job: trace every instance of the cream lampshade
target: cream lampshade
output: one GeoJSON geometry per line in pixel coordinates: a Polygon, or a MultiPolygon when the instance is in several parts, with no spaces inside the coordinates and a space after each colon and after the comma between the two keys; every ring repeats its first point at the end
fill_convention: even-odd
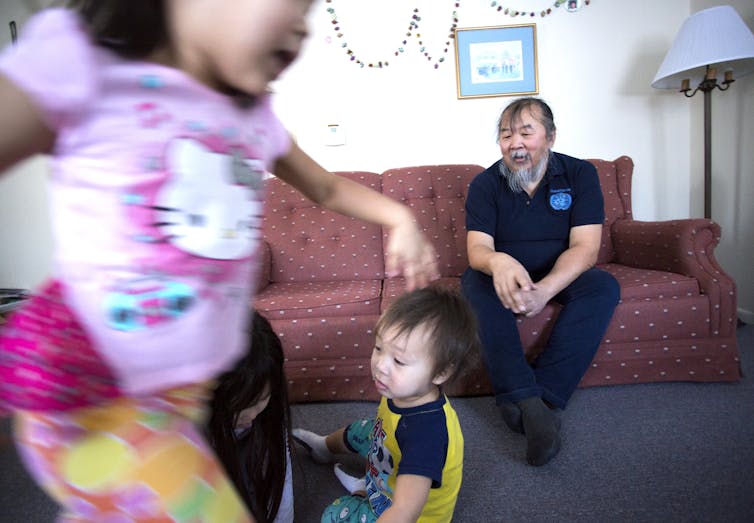
{"type": "Polygon", "coordinates": [[[728,89],[734,80],[754,71],[754,35],[735,10],[730,6],[724,5],[702,10],[690,16],[683,24],[651,84],[654,88],[677,89],[689,98],[701,90],[704,94],[704,122],[705,166],[704,176],[705,218],[711,218],[710,195],[711,191],[711,92],[715,87],[722,91],[728,89]]]}

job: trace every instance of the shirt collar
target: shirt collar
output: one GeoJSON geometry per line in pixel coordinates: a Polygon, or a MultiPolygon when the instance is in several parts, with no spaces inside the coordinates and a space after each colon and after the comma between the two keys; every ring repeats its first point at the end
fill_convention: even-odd
{"type": "Polygon", "coordinates": [[[551,150],[549,154],[548,165],[545,174],[543,178],[543,183],[548,183],[554,179],[554,178],[563,176],[565,173],[565,167],[560,157],[551,150]]]}

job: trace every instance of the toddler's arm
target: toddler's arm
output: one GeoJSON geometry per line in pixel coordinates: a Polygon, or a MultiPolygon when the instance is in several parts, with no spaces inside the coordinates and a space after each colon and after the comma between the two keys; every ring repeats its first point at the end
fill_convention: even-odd
{"type": "Polygon", "coordinates": [[[381,514],[376,523],[408,522],[413,523],[417,521],[428,498],[432,481],[429,477],[410,474],[399,474],[396,480],[396,484],[391,506],[381,514]]]}
{"type": "Polygon", "coordinates": [[[32,103],[28,96],[13,83],[4,76],[0,75],[0,173],[22,160],[38,153],[45,153],[51,151],[54,143],[55,135],[47,126],[43,120],[41,114],[32,103]]]}
{"type": "Polygon", "coordinates": [[[407,207],[394,200],[360,184],[327,171],[292,142],[291,150],[276,163],[275,175],[295,187],[314,202],[336,212],[388,227],[390,231],[387,253],[386,269],[389,275],[404,274],[409,289],[423,286],[439,276],[435,250],[417,225],[411,212],[407,207]]]}

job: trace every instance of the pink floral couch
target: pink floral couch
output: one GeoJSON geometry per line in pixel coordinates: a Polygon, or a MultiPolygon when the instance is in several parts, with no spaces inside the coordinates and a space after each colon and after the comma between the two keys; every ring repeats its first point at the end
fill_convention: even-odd
{"type": "MultiPolygon", "coordinates": [[[[651,222],[633,221],[631,210],[632,160],[624,155],[612,161],[589,160],[597,167],[605,199],[606,217],[598,266],[614,274],[621,286],[621,300],[592,365],[580,384],[586,386],[665,381],[736,381],[740,376],[736,329],[736,283],[720,267],[712,254],[720,238],[720,227],[708,219],[694,219],[651,222]]],[[[263,226],[265,258],[256,308],[268,318],[284,344],[290,399],[295,402],[341,400],[373,400],[378,398],[370,379],[369,362],[376,321],[381,311],[405,289],[404,279],[385,277],[383,250],[385,232],[378,227],[318,208],[284,183],[274,178],[268,180],[267,208],[263,226]]],[[[484,168],[477,165],[432,165],[392,169],[380,174],[369,172],[343,172],[339,173],[409,205],[437,250],[442,277],[436,284],[458,288],[466,263],[464,200],[469,181],[484,168]]],[[[521,319],[519,327],[528,356],[534,357],[540,350],[558,313],[558,305],[551,302],[537,318],[521,319]]],[[[477,368],[447,392],[454,395],[477,395],[491,392],[483,367],[477,368]]]]}

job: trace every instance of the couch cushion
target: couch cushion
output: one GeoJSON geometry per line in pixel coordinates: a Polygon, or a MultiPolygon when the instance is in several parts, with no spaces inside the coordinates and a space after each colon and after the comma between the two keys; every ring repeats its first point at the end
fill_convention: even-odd
{"type": "MultiPolygon", "coordinates": [[[[359,280],[376,280],[384,278],[384,264],[382,250],[382,232],[379,226],[323,209],[305,197],[295,189],[276,178],[269,178],[267,182],[267,197],[263,227],[264,240],[270,245],[271,266],[269,277],[271,282],[301,282],[359,280]]],[[[369,172],[338,172],[342,176],[381,192],[380,175],[369,172]]]]}
{"type": "Polygon", "coordinates": [[[601,246],[597,263],[601,264],[613,261],[615,254],[611,233],[612,226],[619,219],[631,219],[631,181],[633,170],[633,160],[627,156],[622,156],[611,161],[596,159],[587,160],[594,165],[597,170],[603,195],[605,212],[605,220],[603,224],[601,246]]]}
{"type": "Polygon", "coordinates": [[[278,319],[269,315],[271,325],[280,338],[285,352],[285,370],[288,381],[288,393],[290,402],[333,400],[377,400],[379,396],[371,381],[370,359],[374,341],[374,327],[378,319],[378,314],[339,316],[330,315],[316,318],[291,319],[285,317],[278,319]]]}
{"type": "Polygon", "coordinates": [[[708,382],[737,381],[740,376],[740,369],[736,338],[723,338],[705,337],[701,335],[695,339],[664,340],[660,342],[644,341],[620,343],[604,342],[579,386],[584,387],[599,385],[677,381],[708,382]]]}
{"type": "Polygon", "coordinates": [[[382,280],[363,280],[335,281],[322,282],[298,282],[270,284],[257,295],[255,307],[269,319],[285,318],[290,319],[330,316],[345,316],[379,314],[382,280]]]}
{"type": "Polygon", "coordinates": [[[651,299],[624,299],[618,304],[602,342],[605,346],[630,342],[653,342],[659,346],[669,340],[690,340],[707,338],[710,334],[710,312],[709,301],[705,295],[694,295],[675,298],[651,299]]]}
{"type": "Polygon", "coordinates": [[[598,267],[610,273],[617,279],[621,289],[621,300],[640,299],[646,299],[655,300],[667,298],[677,298],[685,296],[698,296],[700,292],[698,281],[694,278],[671,272],[635,268],[619,264],[605,264],[598,267]]]}
{"type": "Polygon", "coordinates": [[[474,177],[484,170],[481,166],[472,164],[460,164],[456,165],[430,165],[391,169],[384,172],[382,176],[382,190],[384,194],[409,206],[437,251],[440,272],[442,276],[460,276],[467,267],[465,220],[465,200],[469,184],[474,177]]]}

